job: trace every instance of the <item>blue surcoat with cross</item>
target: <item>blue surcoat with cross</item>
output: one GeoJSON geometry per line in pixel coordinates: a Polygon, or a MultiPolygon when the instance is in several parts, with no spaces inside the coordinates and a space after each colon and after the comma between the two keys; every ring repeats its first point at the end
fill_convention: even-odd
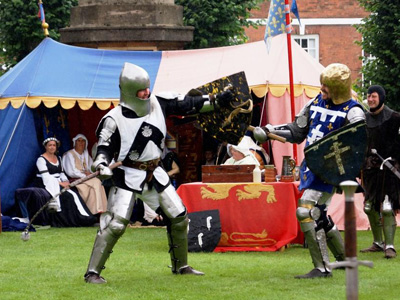
{"type": "MultiPolygon", "coordinates": [[[[329,133],[344,126],[348,123],[347,116],[350,109],[356,106],[361,106],[357,101],[351,99],[341,104],[336,105],[330,100],[323,100],[321,94],[319,94],[310,105],[309,109],[308,124],[309,130],[306,139],[306,146],[310,145],[317,141],[329,133]]],[[[309,189],[313,189],[324,192],[332,193],[334,187],[331,185],[324,182],[308,169],[305,160],[302,163],[300,171],[300,183],[299,190],[309,189]]]]}

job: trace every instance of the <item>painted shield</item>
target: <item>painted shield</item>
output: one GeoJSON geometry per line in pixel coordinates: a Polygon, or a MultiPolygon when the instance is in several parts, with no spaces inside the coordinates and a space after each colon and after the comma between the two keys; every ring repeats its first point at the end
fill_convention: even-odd
{"type": "Polygon", "coordinates": [[[335,186],[346,180],[353,180],[359,175],[367,149],[367,133],[365,121],[360,121],[355,123],[347,125],[339,129],[332,132],[316,142],[308,146],[304,149],[306,162],[309,169],[321,179],[326,182],[335,186]]]}
{"type": "Polygon", "coordinates": [[[252,109],[253,105],[250,90],[248,86],[247,80],[244,72],[240,72],[235,74],[221,78],[197,88],[199,90],[204,94],[218,94],[224,91],[229,86],[235,98],[235,100],[230,107],[217,107],[214,111],[197,115],[197,120],[201,128],[216,139],[222,142],[227,142],[231,144],[237,145],[247,130],[250,124],[252,116],[252,109]]]}
{"type": "Polygon", "coordinates": [[[220,240],[221,236],[221,228],[220,221],[219,210],[209,210],[205,211],[195,212],[188,214],[189,221],[188,240],[188,252],[212,252],[218,244],[220,240]]]}

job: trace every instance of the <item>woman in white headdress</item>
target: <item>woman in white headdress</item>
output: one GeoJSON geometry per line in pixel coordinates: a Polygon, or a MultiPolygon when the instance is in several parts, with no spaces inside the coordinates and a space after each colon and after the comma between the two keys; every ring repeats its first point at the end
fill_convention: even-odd
{"type": "Polygon", "coordinates": [[[234,145],[228,144],[227,149],[228,153],[231,157],[226,160],[224,164],[225,165],[255,165],[259,166],[260,164],[253,154],[249,149],[250,148],[242,147],[238,146],[240,145],[234,145]]]}
{"type": "MultiPolygon", "coordinates": [[[[91,174],[90,168],[93,162],[93,161],[87,150],[88,140],[83,134],[78,134],[72,139],[73,143],[73,148],[64,154],[62,162],[63,162],[64,171],[71,180],[71,181],[85,177],[91,174]]],[[[107,207],[107,199],[106,194],[101,182],[98,178],[93,178],[75,186],[93,215],[106,211],[107,207]]]]}

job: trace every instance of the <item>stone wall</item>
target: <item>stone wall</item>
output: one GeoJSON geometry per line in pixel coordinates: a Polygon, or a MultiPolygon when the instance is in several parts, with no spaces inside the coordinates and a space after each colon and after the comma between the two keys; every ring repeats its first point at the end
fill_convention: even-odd
{"type": "Polygon", "coordinates": [[[116,49],[145,50],[170,50],[183,49],[184,44],[193,40],[193,27],[183,25],[183,7],[174,4],[174,0],[120,0],[116,1],[106,0],[80,0],[78,6],[71,8],[70,26],[60,30],[61,34],[61,42],[71,44],[88,47],[116,49]]]}

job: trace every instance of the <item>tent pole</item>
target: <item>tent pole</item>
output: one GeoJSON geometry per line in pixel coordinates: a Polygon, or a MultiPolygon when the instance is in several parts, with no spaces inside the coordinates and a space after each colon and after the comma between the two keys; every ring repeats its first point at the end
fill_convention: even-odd
{"type": "Polygon", "coordinates": [[[265,114],[265,121],[267,121],[266,103],[268,90],[268,86],[266,92],[267,93],[265,93],[263,101],[263,105],[262,106],[260,120],[258,126],[262,126],[262,123],[264,115],[265,114]],[[265,110],[265,113],[264,112],[265,110]]]}
{"type": "Polygon", "coordinates": [[[0,161],[0,168],[2,164],[9,147],[15,133],[16,129],[17,128],[22,114],[24,109],[25,109],[26,104],[26,100],[25,100],[20,112],[17,120],[14,127],[11,135],[8,141],[7,145],[3,154],[0,161]]]}
{"type": "MultiPolygon", "coordinates": [[[[285,0],[285,9],[287,41],[288,56],[289,76],[290,97],[291,111],[291,121],[294,121],[295,115],[294,91],[293,80],[293,68],[292,61],[291,40],[291,29],[290,14],[289,1],[285,0]]],[[[293,143],[293,157],[296,162],[296,164],[298,163],[297,150],[297,144],[293,143]]]]}
{"type": "Polygon", "coordinates": [[[1,206],[1,194],[0,196],[0,234],[2,231],[2,221],[1,206]]]}

